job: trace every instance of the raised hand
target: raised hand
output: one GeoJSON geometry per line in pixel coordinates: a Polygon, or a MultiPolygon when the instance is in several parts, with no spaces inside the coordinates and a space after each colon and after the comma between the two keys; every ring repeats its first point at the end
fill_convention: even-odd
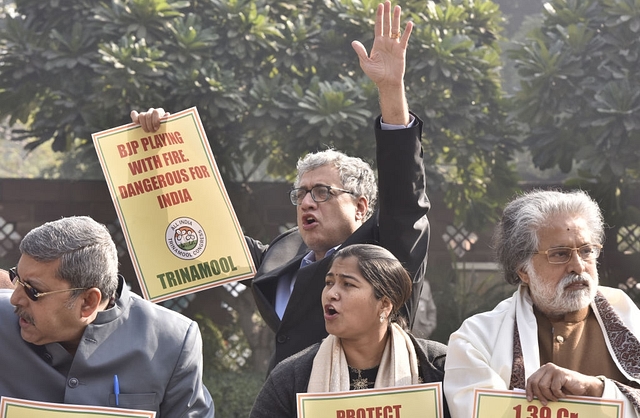
{"type": "Polygon", "coordinates": [[[380,102],[380,107],[383,121],[390,124],[407,125],[410,120],[409,112],[404,90],[404,81],[406,54],[406,50],[413,26],[413,22],[407,22],[404,33],[400,30],[401,12],[401,7],[397,5],[393,8],[393,17],[391,11],[391,1],[378,5],[374,30],[374,42],[369,55],[363,44],[357,40],[352,42],[352,46],[358,57],[362,69],[365,73],[378,87],[380,102]]]}
{"type": "Polygon", "coordinates": [[[406,50],[413,26],[412,22],[407,23],[404,33],[401,33],[400,23],[401,15],[401,7],[397,5],[393,8],[393,17],[391,17],[391,1],[378,5],[374,32],[375,36],[370,56],[361,41],[353,41],[352,46],[358,56],[361,67],[365,73],[380,89],[388,85],[394,86],[403,83],[405,64],[406,50]]]}

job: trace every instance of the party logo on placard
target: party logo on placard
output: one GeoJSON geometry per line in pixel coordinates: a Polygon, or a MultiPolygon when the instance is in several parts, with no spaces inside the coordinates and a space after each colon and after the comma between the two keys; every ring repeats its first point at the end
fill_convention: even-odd
{"type": "Polygon", "coordinates": [[[198,222],[191,218],[186,217],[182,217],[174,220],[170,223],[166,230],[165,237],[167,246],[172,253],[178,258],[186,260],[191,260],[196,258],[203,253],[206,247],[206,235],[204,230],[198,222]]]}

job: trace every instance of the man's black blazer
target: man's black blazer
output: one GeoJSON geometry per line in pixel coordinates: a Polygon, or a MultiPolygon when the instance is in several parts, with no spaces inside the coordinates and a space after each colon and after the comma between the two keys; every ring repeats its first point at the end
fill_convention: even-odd
{"type": "MultiPolygon", "coordinates": [[[[427,216],[430,205],[426,192],[426,180],[421,143],[422,122],[416,117],[415,127],[398,130],[381,130],[379,116],[375,128],[377,151],[378,186],[379,190],[378,207],[373,216],[369,219],[343,243],[342,247],[357,243],[369,243],[383,246],[394,254],[403,264],[413,278],[412,295],[402,310],[411,325],[415,315],[426,270],[429,227],[427,216]]],[[[309,251],[295,227],[279,236],[268,246],[247,237],[247,241],[258,270],[252,282],[252,290],[256,304],[263,319],[276,334],[275,352],[270,365],[269,370],[282,360],[323,339],[326,334],[321,296],[332,255],[300,269],[301,260],[309,251]],[[286,275],[290,277],[297,271],[297,278],[282,321],[277,315],[275,309],[275,297],[278,279],[286,275]]]]}

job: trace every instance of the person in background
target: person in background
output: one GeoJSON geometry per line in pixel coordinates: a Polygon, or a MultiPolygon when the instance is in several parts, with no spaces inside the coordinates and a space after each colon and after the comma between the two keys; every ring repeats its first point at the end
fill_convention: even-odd
{"type": "MultiPolygon", "coordinates": [[[[268,377],[253,405],[250,418],[297,417],[297,393],[312,393],[395,387],[442,381],[446,347],[442,343],[415,338],[405,331],[406,321],[399,313],[399,307],[409,298],[412,286],[410,277],[399,261],[387,249],[369,244],[356,244],[339,249],[334,256],[327,272],[321,299],[315,302],[322,306],[327,331],[329,335],[326,339],[279,363],[268,377]]],[[[444,408],[445,416],[449,416],[445,402],[444,408]]]]}
{"type": "Polygon", "coordinates": [[[10,279],[9,273],[7,270],[1,269],[0,270],[0,289],[10,289],[10,290],[14,289],[14,286],[10,279]]]}
{"type": "Polygon", "coordinates": [[[436,328],[437,324],[437,309],[432,294],[430,285],[428,281],[425,281],[421,293],[418,308],[412,329],[412,333],[416,336],[422,338],[428,338],[436,328]]]}
{"type": "Polygon", "coordinates": [[[0,348],[3,354],[0,361],[0,395],[43,402],[116,407],[155,411],[158,418],[188,417],[214,418],[214,406],[210,394],[202,382],[202,343],[198,324],[186,317],[145,300],[130,292],[122,277],[118,275],[118,259],[116,247],[107,228],[88,217],[68,217],[45,224],[29,232],[20,243],[21,256],[16,267],[9,271],[16,290],[0,292],[0,348]]]}
{"type": "MultiPolygon", "coordinates": [[[[375,120],[379,195],[373,171],[367,163],[334,150],[327,150],[309,154],[298,162],[298,175],[289,197],[297,209],[297,227],[282,234],[267,245],[246,237],[257,271],[251,286],[255,302],[262,317],[275,334],[275,348],[269,370],[285,358],[323,339],[326,335],[322,307],[316,303],[323,289],[326,272],[336,249],[358,243],[373,243],[390,250],[405,266],[413,278],[413,294],[400,309],[411,325],[414,318],[426,269],[429,226],[427,215],[430,205],[426,192],[426,178],[421,145],[422,121],[409,112],[404,90],[405,55],[413,23],[408,21],[404,34],[400,33],[401,8],[387,1],[378,6],[375,27],[375,38],[370,56],[360,42],[354,41],[352,45],[359,58],[361,67],[378,88],[381,116],[375,120]]],[[[144,113],[132,112],[132,122],[139,123],[145,132],[158,131],[162,117],[167,115],[163,109],[150,109],[144,113]]]]}
{"type": "Polygon", "coordinates": [[[519,196],[506,206],[495,232],[494,246],[507,283],[519,285],[512,297],[501,302],[493,311],[479,314],[468,319],[450,337],[445,368],[444,390],[453,417],[467,418],[473,416],[474,388],[507,390],[524,389],[528,401],[537,398],[543,405],[570,395],[615,399],[624,401],[624,417],[640,417],[640,310],[622,290],[598,286],[597,260],[601,252],[604,236],[603,217],[597,204],[583,191],[566,192],[537,190],[519,196]]]}

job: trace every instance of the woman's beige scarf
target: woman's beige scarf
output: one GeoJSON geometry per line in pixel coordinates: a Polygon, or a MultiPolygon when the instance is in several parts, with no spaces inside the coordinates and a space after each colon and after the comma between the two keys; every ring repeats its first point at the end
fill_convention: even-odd
{"type": "MultiPolygon", "coordinates": [[[[414,346],[408,334],[404,331],[395,322],[390,325],[390,336],[387,341],[382,357],[374,387],[379,388],[413,385],[420,383],[417,358],[414,346]]],[[[345,355],[338,337],[329,335],[322,343],[314,359],[313,366],[307,391],[310,393],[348,391],[350,387],[349,371],[345,355]]]]}

